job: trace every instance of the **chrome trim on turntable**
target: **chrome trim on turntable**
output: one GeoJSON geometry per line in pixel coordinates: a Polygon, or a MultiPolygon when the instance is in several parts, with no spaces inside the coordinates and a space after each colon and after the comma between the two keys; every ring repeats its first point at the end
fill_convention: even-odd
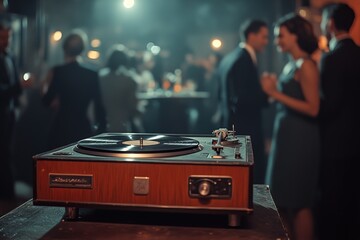
{"type": "Polygon", "coordinates": [[[188,193],[190,197],[195,198],[232,198],[232,183],[233,181],[231,176],[204,175],[190,175],[188,178],[188,193]]]}
{"type": "Polygon", "coordinates": [[[93,185],[93,175],[91,174],[74,174],[54,173],[49,173],[49,187],[51,188],[55,187],[60,188],[73,188],[88,189],[92,189],[93,185]]]}

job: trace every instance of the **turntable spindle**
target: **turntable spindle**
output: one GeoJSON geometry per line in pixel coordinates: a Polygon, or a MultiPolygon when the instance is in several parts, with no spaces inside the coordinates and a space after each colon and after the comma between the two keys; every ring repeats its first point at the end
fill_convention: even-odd
{"type": "Polygon", "coordinates": [[[140,141],[140,148],[143,148],[143,138],[141,136],[140,141]]]}

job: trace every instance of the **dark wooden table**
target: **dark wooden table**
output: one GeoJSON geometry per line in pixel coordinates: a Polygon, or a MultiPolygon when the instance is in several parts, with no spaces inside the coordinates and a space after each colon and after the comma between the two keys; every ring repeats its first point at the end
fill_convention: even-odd
{"type": "Polygon", "coordinates": [[[258,240],[284,240],[288,238],[278,214],[269,190],[266,185],[254,185],[254,213],[244,217],[240,227],[233,228],[227,226],[227,215],[213,215],[209,214],[142,212],[110,210],[88,209],[81,209],[80,214],[80,219],[76,221],[65,221],[62,219],[64,212],[64,208],[58,207],[33,206],[31,199],[9,213],[0,218],[0,239],[109,239],[152,240],[187,239],[200,240],[204,239],[209,240],[233,240],[237,239],[258,240]]]}

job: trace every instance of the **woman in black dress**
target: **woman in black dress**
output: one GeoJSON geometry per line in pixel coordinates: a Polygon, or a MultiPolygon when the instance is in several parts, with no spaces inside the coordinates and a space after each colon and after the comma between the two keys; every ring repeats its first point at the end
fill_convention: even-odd
{"type": "Polygon", "coordinates": [[[273,137],[266,177],[266,183],[270,185],[270,190],[275,202],[292,238],[297,239],[314,239],[314,233],[312,208],[316,201],[319,155],[319,140],[317,117],[319,109],[319,75],[316,63],[309,57],[317,48],[317,39],[314,34],[312,26],[306,19],[294,14],[290,14],[280,19],[275,26],[274,32],[278,49],[282,52],[289,54],[291,60],[285,65],[278,81],[275,75],[269,74],[264,74],[261,80],[262,88],[277,104],[277,111],[275,119],[273,137]]]}

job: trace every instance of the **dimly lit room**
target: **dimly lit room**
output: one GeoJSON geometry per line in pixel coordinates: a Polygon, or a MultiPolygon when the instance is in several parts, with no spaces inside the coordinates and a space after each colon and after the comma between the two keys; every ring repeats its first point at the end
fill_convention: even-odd
{"type": "Polygon", "coordinates": [[[360,100],[357,96],[360,85],[360,0],[52,0],[0,0],[0,170],[0,239],[197,239],[351,240],[360,238],[360,193],[356,190],[360,183],[357,172],[360,100]]]}

